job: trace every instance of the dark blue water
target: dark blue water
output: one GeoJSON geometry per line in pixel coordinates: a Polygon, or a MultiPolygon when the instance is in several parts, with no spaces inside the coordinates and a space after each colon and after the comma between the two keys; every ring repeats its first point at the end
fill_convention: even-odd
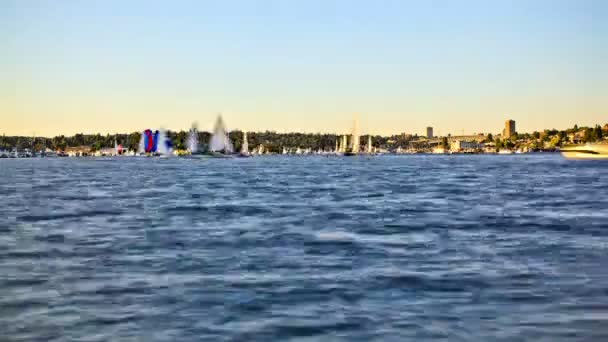
{"type": "Polygon", "coordinates": [[[522,156],[417,156],[364,158],[276,157],[225,160],[97,159],[0,160],[0,340],[17,341],[202,341],[390,341],[417,340],[474,341],[537,341],[608,340],[608,162],[565,161],[558,154],[522,156]]]}

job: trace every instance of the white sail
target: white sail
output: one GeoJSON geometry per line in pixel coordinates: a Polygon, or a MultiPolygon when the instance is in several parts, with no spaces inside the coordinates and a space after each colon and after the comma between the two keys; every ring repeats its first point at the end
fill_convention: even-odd
{"type": "Polygon", "coordinates": [[[346,149],[348,145],[348,139],[346,135],[344,135],[342,136],[342,140],[341,151],[339,152],[346,152],[346,149]]]}
{"type": "Polygon", "coordinates": [[[187,148],[190,152],[191,153],[197,153],[198,151],[199,140],[198,139],[198,133],[197,129],[195,127],[191,128],[188,135],[187,142],[186,141],[187,148]]]}
{"type": "Polygon", "coordinates": [[[372,140],[371,135],[368,135],[368,136],[367,153],[370,154],[372,153],[372,140]]]}
{"type": "Polygon", "coordinates": [[[218,116],[209,147],[209,151],[216,152],[233,153],[233,147],[230,141],[221,116],[218,116]]]}
{"type": "Polygon", "coordinates": [[[360,151],[360,138],[358,134],[358,124],[357,120],[355,120],[353,125],[352,134],[351,148],[353,153],[359,153],[360,151]]]}
{"type": "Polygon", "coordinates": [[[243,131],[243,141],[241,149],[241,153],[244,154],[249,154],[248,143],[247,136],[247,132],[245,131],[243,131]]]}
{"type": "Polygon", "coordinates": [[[139,143],[138,152],[140,154],[144,154],[145,152],[145,135],[143,131],[141,134],[141,138],[139,143]]]}
{"type": "Polygon", "coordinates": [[[172,151],[171,152],[171,148],[168,145],[169,142],[166,135],[165,131],[161,129],[159,132],[158,137],[157,148],[157,152],[161,155],[170,155],[172,151]]]}

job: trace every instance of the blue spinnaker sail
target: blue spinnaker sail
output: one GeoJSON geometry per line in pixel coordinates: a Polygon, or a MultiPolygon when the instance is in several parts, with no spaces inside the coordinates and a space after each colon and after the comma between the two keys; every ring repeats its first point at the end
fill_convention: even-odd
{"type": "Polygon", "coordinates": [[[158,144],[159,136],[159,132],[157,129],[154,133],[153,147],[152,152],[154,153],[158,151],[158,144]]]}

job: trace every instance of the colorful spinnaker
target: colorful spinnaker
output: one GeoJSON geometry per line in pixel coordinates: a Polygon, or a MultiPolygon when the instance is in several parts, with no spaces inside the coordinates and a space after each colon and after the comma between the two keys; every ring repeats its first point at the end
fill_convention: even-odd
{"type": "Polygon", "coordinates": [[[163,130],[158,130],[154,131],[147,129],[142,133],[142,138],[143,152],[149,154],[153,154],[170,155],[172,151],[172,143],[163,130]]]}

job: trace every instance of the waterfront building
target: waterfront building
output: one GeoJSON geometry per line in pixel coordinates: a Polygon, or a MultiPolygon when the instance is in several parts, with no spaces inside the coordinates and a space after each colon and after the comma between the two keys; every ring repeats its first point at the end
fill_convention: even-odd
{"type": "Polygon", "coordinates": [[[582,129],[578,131],[573,133],[569,133],[567,136],[567,140],[571,143],[575,144],[579,144],[583,142],[586,134],[586,131],[582,129]]]}
{"type": "Polygon", "coordinates": [[[446,154],[447,152],[445,148],[441,147],[437,147],[432,150],[433,155],[434,154],[446,154]]]}
{"type": "Polygon", "coordinates": [[[76,147],[67,147],[63,152],[67,155],[71,157],[74,157],[87,156],[91,154],[91,147],[87,146],[80,146],[76,147]]]}
{"type": "Polygon", "coordinates": [[[486,140],[486,136],[482,135],[461,135],[459,136],[450,136],[447,140],[451,142],[460,140],[461,141],[471,141],[482,142],[486,140]]]}
{"type": "Polygon", "coordinates": [[[514,134],[516,133],[516,124],[514,120],[507,120],[505,123],[505,127],[503,131],[503,137],[508,138],[509,138],[514,134]]]}
{"type": "Polygon", "coordinates": [[[433,132],[433,127],[427,127],[426,130],[426,136],[428,139],[432,139],[434,137],[433,132]]]}
{"type": "Polygon", "coordinates": [[[113,156],[117,153],[116,152],[115,148],[102,148],[96,152],[95,153],[94,155],[97,156],[113,156]]]}
{"type": "Polygon", "coordinates": [[[476,141],[468,141],[456,140],[451,142],[450,146],[450,150],[455,151],[475,151],[482,150],[484,146],[484,144],[476,141]]]}
{"type": "Polygon", "coordinates": [[[485,143],[483,147],[483,152],[486,153],[495,153],[496,151],[496,147],[495,143],[485,143]]]}

